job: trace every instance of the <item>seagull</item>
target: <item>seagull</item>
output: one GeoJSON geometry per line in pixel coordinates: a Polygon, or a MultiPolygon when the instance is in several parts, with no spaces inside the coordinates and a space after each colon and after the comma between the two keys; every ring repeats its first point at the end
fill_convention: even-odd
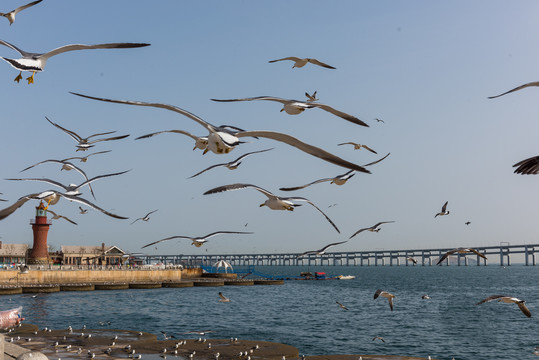
{"type": "Polygon", "coordinates": [[[481,301],[476,304],[477,305],[495,300],[499,302],[508,303],[515,303],[520,309],[527,317],[531,317],[531,313],[527,307],[525,305],[525,301],[514,297],[502,295],[493,295],[481,301]]]}
{"type": "MultiPolygon", "coordinates": [[[[312,185],[324,182],[330,181],[330,184],[343,185],[352,177],[355,175],[355,170],[352,170],[344,174],[338,175],[334,177],[320,179],[310,183],[300,186],[285,188],[280,188],[281,191],[293,191],[305,188],[312,185]]],[[[391,154],[389,153],[381,159],[375,161],[368,164],[362,166],[365,167],[373,165],[381,161],[391,154]]]]}
{"type": "Polygon", "coordinates": [[[176,133],[185,135],[192,138],[195,142],[195,146],[194,146],[193,150],[197,149],[206,150],[208,146],[208,137],[198,137],[192,134],[185,131],[179,130],[164,130],[166,131],[161,131],[148,134],[138,137],[134,140],[149,138],[162,133],[176,133]]]}
{"type": "Polygon", "coordinates": [[[10,178],[5,180],[22,181],[37,181],[44,182],[60,187],[64,189],[66,195],[72,195],[76,196],[81,195],[79,189],[85,185],[89,184],[94,181],[102,178],[124,174],[131,170],[126,170],[128,171],[124,171],[116,173],[101,175],[97,176],[85,181],[78,185],[74,184],[64,185],[54,180],[49,179],[45,178],[10,178]]]}
{"type": "Polygon", "coordinates": [[[430,296],[427,294],[423,294],[425,295],[421,295],[423,296],[420,298],[425,299],[427,300],[430,299],[430,296]]]}
{"type": "Polygon", "coordinates": [[[391,311],[393,311],[393,298],[396,296],[388,292],[379,289],[375,292],[374,297],[374,299],[376,299],[380,296],[387,298],[388,300],[391,311]]]}
{"type": "Polygon", "coordinates": [[[334,67],[329,65],[319,61],[319,60],[312,58],[307,58],[289,57],[285,57],[287,58],[278,59],[269,61],[269,63],[272,63],[280,61],[289,60],[294,61],[294,64],[292,68],[300,68],[304,66],[308,63],[331,69],[337,69],[334,67]]]}
{"type": "Polygon", "coordinates": [[[304,110],[312,108],[320,108],[346,120],[362,126],[368,127],[369,125],[357,118],[353,116],[337,110],[327,105],[318,103],[314,103],[310,101],[304,101],[289,99],[285,99],[269,96],[261,96],[257,97],[236,99],[211,99],[212,101],[223,102],[249,101],[258,100],[265,100],[278,102],[284,105],[281,111],[285,111],[288,115],[296,115],[302,113],[304,110]]]}
{"type": "Polygon", "coordinates": [[[239,138],[244,137],[261,137],[271,139],[285,143],[309,154],[339,166],[363,172],[370,173],[367,169],[340,158],[317,147],[305,143],[289,135],[281,133],[269,131],[247,131],[235,130],[229,126],[225,126],[215,127],[197,116],[183,109],[170,105],[155,103],[149,103],[136,101],[114,100],[89,96],[71,92],[71,94],[86,98],[107,102],[141,106],[161,108],[179,113],[197,122],[209,131],[208,142],[206,150],[219,154],[228,153],[241,143],[239,138]]]}
{"type": "Polygon", "coordinates": [[[53,215],[52,220],[59,219],[64,219],[69,222],[75,225],[79,225],[77,223],[64,216],[58,214],[51,210],[46,210],[53,215]]]}
{"type": "Polygon", "coordinates": [[[499,95],[487,97],[490,99],[496,98],[510,93],[516,91],[529,87],[534,86],[539,86],[539,81],[535,82],[532,82],[522,85],[510,90],[499,95]]]}
{"type": "MultiPolygon", "coordinates": [[[[80,173],[87,181],[89,180],[86,174],[83,170],[71,163],[64,160],[59,160],[49,159],[37,163],[26,168],[19,172],[23,172],[43,163],[49,163],[49,162],[62,164],[62,166],[61,170],[65,170],[67,171],[74,170],[80,173]]],[[[90,183],[88,183],[89,188],[92,195],[95,200],[95,195],[92,188],[90,183]]]]}
{"type": "Polygon", "coordinates": [[[221,293],[223,292],[219,292],[218,294],[220,298],[219,302],[229,302],[232,301],[221,293]]]}
{"type": "Polygon", "coordinates": [[[259,206],[267,206],[273,210],[286,210],[293,211],[294,207],[301,206],[301,204],[295,204],[294,201],[299,201],[306,202],[311,205],[321,213],[335,229],[339,234],[340,231],[330,218],[318,207],[308,199],[300,197],[279,197],[268,191],[255,185],[249,184],[236,183],[236,184],[225,185],[211,189],[205,192],[204,195],[212,194],[220,192],[249,188],[254,188],[269,198],[259,206]]]}
{"type": "Polygon", "coordinates": [[[353,238],[355,236],[360,233],[364,231],[378,232],[382,229],[379,228],[380,225],[388,223],[392,223],[396,221],[382,221],[384,222],[380,222],[370,227],[360,229],[357,231],[352,235],[351,235],[349,239],[353,238]]]}
{"type": "Polygon", "coordinates": [[[463,254],[470,253],[474,253],[481,257],[485,259],[487,259],[488,258],[477,250],[472,248],[464,248],[460,247],[462,248],[458,248],[451,250],[447,251],[443,256],[441,256],[436,265],[438,265],[442,263],[448,256],[453,254],[456,253],[463,254]]]}
{"type": "Polygon", "coordinates": [[[518,174],[527,175],[535,175],[539,173],[539,156],[535,156],[521,161],[512,166],[517,167],[514,171],[514,173],[518,174]]]}
{"type": "MultiPolygon", "coordinates": [[[[90,156],[106,153],[111,152],[111,150],[105,150],[107,151],[102,151],[90,154],[84,157],[72,157],[61,160],[62,161],[66,161],[74,159],[79,159],[81,163],[82,162],[87,162],[87,161],[90,156]]],[[[71,170],[69,169],[62,169],[65,170],[71,170]]]]}
{"type": "Polygon", "coordinates": [[[380,340],[385,343],[385,342],[384,338],[379,336],[375,336],[372,340],[372,341],[379,340],[380,340]]]}
{"type": "Polygon", "coordinates": [[[417,264],[417,260],[414,258],[410,256],[409,255],[406,259],[409,261],[410,261],[415,265],[417,264]]]}
{"type": "Polygon", "coordinates": [[[376,121],[379,122],[385,123],[385,121],[383,119],[375,118],[376,121]]]}
{"type": "Polygon", "coordinates": [[[211,330],[205,330],[201,331],[190,331],[182,333],[184,334],[192,334],[203,335],[201,336],[208,334],[208,333],[212,333],[215,331],[211,330]]]}
{"type": "Polygon", "coordinates": [[[192,241],[192,245],[195,245],[196,247],[200,247],[209,240],[207,240],[207,239],[220,234],[254,234],[251,232],[245,232],[225,231],[217,231],[202,237],[177,236],[173,236],[156,241],[143,246],[142,248],[145,248],[163,241],[179,238],[184,239],[188,239],[192,241]]]}
{"type": "Polygon", "coordinates": [[[171,338],[176,339],[173,335],[169,336],[168,336],[166,332],[162,331],[160,331],[163,335],[164,336],[164,340],[167,340],[171,338]]]}
{"type": "Polygon", "coordinates": [[[324,255],[326,251],[329,247],[334,246],[344,243],[348,241],[340,241],[342,242],[337,242],[329,244],[318,250],[311,251],[307,251],[298,255],[296,258],[298,258],[302,257],[306,255],[312,254],[319,255],[324,255]]]}
{"type": "Polygon", "coordinates": [[[80,205],[79,208],[80,214],[85,214],[89,211],[87,209],[83,209],[80,205]]]}
{"type": "Polygon", "coordinates": [[[362,148],[364,148],[369,151],[375,154],[377,154],[378,153],[366,145],[358,144],[360,143],[350,142],[344,142],[346,143],[342,143],[338,144],[338,146],[342,145],[346,145],[349,144],[354,146],[354,150],[359,150],[362,148]]]}
{"type": "Polygon", "coordinates": [[[317,91],[315,91],[312,95],[306,92],[305,91],[305,95],[307,98],[307,102],[314,102],[319,100],[320,99],[316,98],[317,91]]]}
{"type": "Polygon", "coordinates": [[[336,302],[339,306],[340,308],[346,311],[349,310],[346,306],[341,303],[337,301],[336,302]]]}
{"type": "Polygon", "coordinates": [[[470,225],[471,223],[472,222],[469,221],[465,222],[465,225],[470,225]]]}
{"type": "Polygon", "coordinates": [[[274,148],[257,151],[247,153],[241,156],[235,160],[227,163],[216,164],[209,167],[201,171],[190,177],[188,178],[192,178],[197,176],[213,168],[222,166],[226,167],[230,170],[234,170],[238,168],[241,163],[241,160],[245,158],[250,155],[254,154],[268,151],[274,149],[274,148]]]}
{"type": "Polygon", "coordinates": [[[66,129],[59,125],[53,122],[46,117],[47,121],[56,127],[67,133],[70,136],[76,141],[78,142],[76,151],[85,151],[94,146],[93,144],[97,142],[104,141],[117,140],[125,138],[130,135],[125,135],[107,138],[98,139],[91,141],[88,140],[95,136],[99,136],[111,134],[116,131],[94,134],[89,136],[85,138],[83,138],[74,132],[66,129]]]}
{"type": "Polygon", "coordinates": [[[136,220],[131,223],[132,224],[134,224],[136,221],[141,220],[146,221],[146,222],[150,219],[149,216],[150,215],[155,212],[159,210],[157,209],[155,210],[150,212],[145,215],[144,217],[136,219],[136,220]]]}
{"type": "Polygon", "coordinates": [[[25,9],[33,6],[41,2],[43,0],[38,0],[19,7],[7,13],[4,13],[0,12],[0,16],[7,18],[10,24],[11,26],[15,20],[15,16],[21,11],[25,9]]]}
{"type": "Polygon", "coordinates": [[[448,201],[446,201],[446,202],[442,207],[441,212],[437,213],[434,217],[447,215],[451,212],[450,211],[446,211],[447,205],[448,205],[448,201]]]}
{"type": "Polygon", "coordinates": [[[31,76],[27,78],[28,84],[34,83],[34,73],[43,71],[47,61],[51,57],[65,52],[77,50],[98,49],[129,48],[133,48],[149,46],[151,44],[139,43],[113,43],[92,45],[74,44],[66,45],[55,49],[46,53],[32,53],[24,51],[5,41],[0,40],[0,44],[8,47],[18,52],[23,57],[19,59],[13,59],[2,57],[0,57],[11,65],[11,66],[20,71],[19,75],[13,81],[19,82],[22,78],[22,71],[28,71],[33,72],[31,76]]]}

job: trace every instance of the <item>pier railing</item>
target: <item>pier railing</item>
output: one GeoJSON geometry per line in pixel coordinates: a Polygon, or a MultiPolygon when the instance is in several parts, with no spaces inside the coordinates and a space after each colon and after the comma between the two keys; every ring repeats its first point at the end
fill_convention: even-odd
{"type": "MultiPolygon", "coordinates": [[[[219,260],[225,260],[233,266],[266,266],[270,265],[287,266],[313,266],[317,265],[338,266],[369,266],[400,265],[409,266],[413,265],[430,266],[435,265],[443,255],[454,248],[438,248],[432,249],[384,250],[344,252],[332,252],[319,256],[312,254],[298,258],[299,253],[242,254],[188,255],[184,254],[174,255],[140,255],[136,257],[142,259],[145,264],[156,264],[156,263],[181,265],[190,267],[195,266],[211,266],[219,260]]],[[[511,266],[511,256],[516,255],[523,256],[525,265],[536,265],[536,252],[539,252],[539,244],[512,245],[504,243],[499,246],[479,246],[473,248],[488,258],[484,259],[473,253],[450,255],[442,264],[447,265],[453,264],[458,265],[488,265],[488,259],[502,266],[511,266]]]]}

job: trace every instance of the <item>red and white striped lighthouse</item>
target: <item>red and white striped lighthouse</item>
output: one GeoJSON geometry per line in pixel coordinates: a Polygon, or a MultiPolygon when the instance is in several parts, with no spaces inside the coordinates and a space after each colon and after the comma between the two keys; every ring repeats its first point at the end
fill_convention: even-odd
{"type": "Polygon", "coordinates": [[[35,220],[31,221],[34,236],[32,249],[28,257],[28,264],[49,264],[49,256],[47,242],[47,235],[51,222],[47,218],[47,210],[42,201],[36,209],[36,213],[35,220]]]}

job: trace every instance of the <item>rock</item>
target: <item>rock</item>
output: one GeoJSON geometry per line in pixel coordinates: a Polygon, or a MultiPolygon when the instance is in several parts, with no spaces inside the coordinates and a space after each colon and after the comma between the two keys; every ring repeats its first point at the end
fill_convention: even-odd
{"type": "Polygon", "coordinates": [[[15,359],[17,360],[48,360],[47,355],[46,357],[43,353],[34,351],[32,352],[27,352],[20,355],[15,359]]]}

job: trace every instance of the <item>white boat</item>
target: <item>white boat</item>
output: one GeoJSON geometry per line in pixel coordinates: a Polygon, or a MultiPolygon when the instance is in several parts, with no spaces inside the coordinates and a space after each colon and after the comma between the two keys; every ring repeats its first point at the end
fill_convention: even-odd
{"type": "Polygon", "coordinates": [[[337,276],[337,279],[342,280],[348,280],[355,279],[355,276],[351,275],[341,275],[337,276]]]}

